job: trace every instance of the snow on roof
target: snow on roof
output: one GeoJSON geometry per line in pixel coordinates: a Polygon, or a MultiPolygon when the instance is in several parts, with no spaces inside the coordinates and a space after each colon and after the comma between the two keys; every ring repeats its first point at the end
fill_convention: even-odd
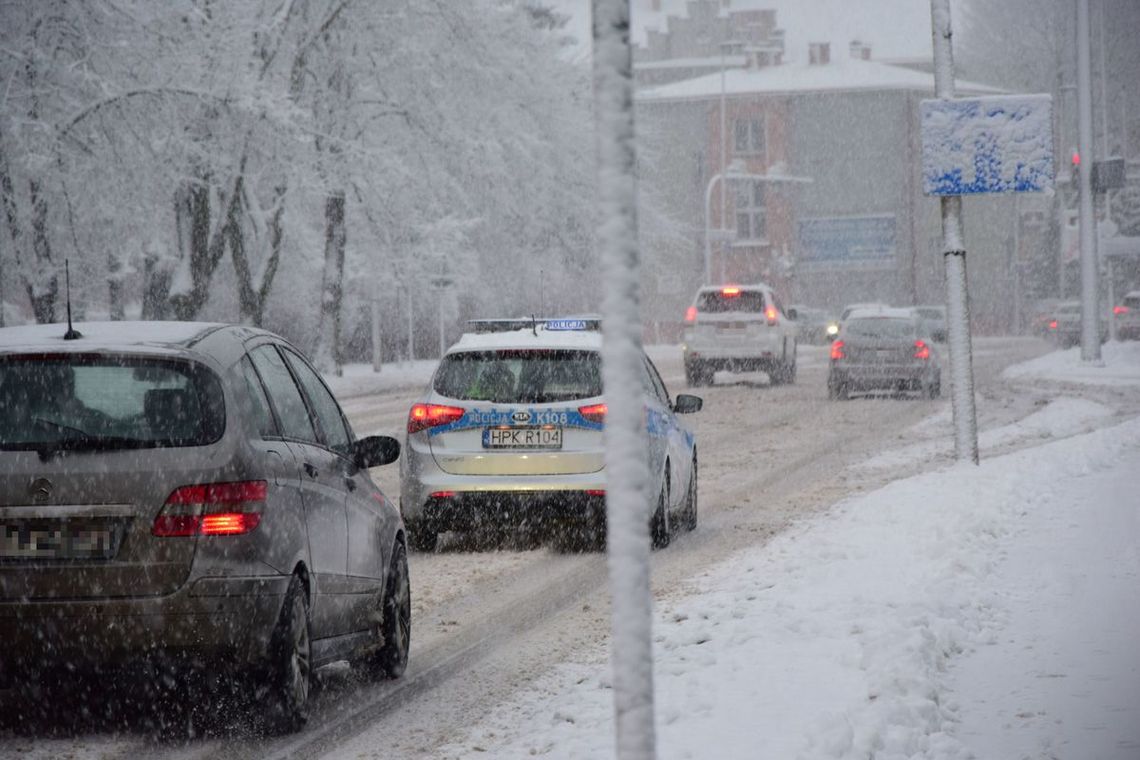
{"type": "Polygon", "coordinates": [[[539,323],[535,331],[530,328],[502,332],[480,333],[466,333],[448,350],[448,354],[464,351],[529,348],[548,349],[571,349],[600,350],[602,345],[602,336],[600,332],[592,330],[547,330],[543,324],[539,323]]]}
{"type": "Polygon", "coordinates": [[[747,60],[744,55],[729,55],[723,57],[719,56],[705,57],[675,58],[634,63],[634,70],[665,70],[677,68],[714,68],[718,70],[724,65],[726,69],[743,66],[747,60]]]}
{"type": "MultiPolygon", "coordinates": [[[[826,64],[791,63],[748,69],[728,69],[724,76],[724,93],[728,96],[829,92],[888,90],[911,90],[934,95],[933,74],[874,61],[848,58],[838,58],[826,64]]],[[[722,95],[720,72],[642,90],[635,96],[638,102],[664,102],[718,98],[722,95]]],[[[1001,89],[987,85],[965,81],[957,81],[956,90],[964,94],[1003,93],[1001,89]]]]}
{"type": "Polygon", "coordinates": [[[108,347],[151,346],[168,346],[184,344],[205,332],[224,325],[216,323],[161,321],[110,321],[106,322],[75,322],[74,327],[83,335],[79,339],[64,341],[63,337],[67,329],[66,323],[40,324],[0,328],[0,349],[18,349],[41,348],[51,350],[88,350],[108,347]]]}

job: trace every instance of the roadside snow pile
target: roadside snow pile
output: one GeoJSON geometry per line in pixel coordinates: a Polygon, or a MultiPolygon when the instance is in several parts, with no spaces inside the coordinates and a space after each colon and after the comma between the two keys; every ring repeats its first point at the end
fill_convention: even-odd
{"type": "MultiPolygon", "coordinates": [[[[1010,447],[1087,432],[1108,421],[1115,414],[1111,408],[1100,403],[1080,398],[1062,397],[1051,401],[1041,409],[1018,421],[979,433],[979,447],[983,454],[1010,447]]],[[[942,460],[949,462],[953,455],[952,423],[948,407],[911,428],[913,433],[931,439],[887,451],[852,466],[853,470],[878,470],[942,460]]]]}
{"type": "Polygon", "coordinates": [[[1034,360],[1011,366],[1004,370],[1002,377],[1008,380],[1043,380],[1091,385],[1140,385],[1140,341],[1109,342],[1102,346],[1102,363],[1082,362],[1079,347],[1052,352],[1034,360]]]}
{"type": "MultiPolygon", "coordinates": [[[[1113,590],[1098,602],[1128,611],[1123,619],[1140,620],[1140,558],[1135,551],[1138,516],[1135,499],[1092,504],[1072,495],[1089,474],[1114,482],[1118,494],[1140,466],[1140,419],[989,460],[894,482],[883,489],[848,501],[757,548],[734,556],[700,579],[692,595],[657,614],[655,654],[659,756],[666,758],[913,758],[964,759],[983,749],[962,742],[984,734],[987,719],[993,732],[1009,731],[1015,714],[981,714],[971,701],[975,689],[1013,696],[1015,686],[995,679],[1021,677],[1021,693],[1053,689],[1100,719],[1066,728],[1077,735],[1062,756],[1127,758],[1140,742],[1140,657],[1130,644],[1102,655],[1113,664],[1117,702],[1102,700],[1103,680],[1070,672],[1050,683],[1049,657],[1058,651],[1042,631],[1009,628],[1027,604],[1053,613],[1038,616],[1036,625],[1057,625],[1069,610],[1049,606],[1072,579],[1046,571],[1054,557],[1074,551],[1064,537],[1085,520],[1097,522],[1112,509],[1116,526],[1132,524],[1131,533],[1118,540],[1132,549],[1107,554],[1093,541],[1084,542],[1068,566],[1081,568],[1085,584],[1113,590]],[[950,693],[948,668],[978,651],[1020,650],[1027,639],[1035,641],[1038,672],[958,677],[950,693]],[[1021,587],[1038,589],[1044,599],[1009,593],[1004,559],[1029,543],[1036,545],[1037,564],[1017,565],[1021,587]],[[961,713],[970,713],[969,738],[958,733],[961,713]],[[1116,582],[1096,585],[1110,575],[1116,582]]],[[[609,669],[594,652],[594,662],[560,666],[509,703],[500,706],[460,744],[443,748],[442,757],[613,757],[613,727],[609,669]]],[[[1051,739],[1066,730],[1064,713],[1043,714],[1030,729],[1033,746],[1063,748],[1051,739]]],[[[1088,648],[1106,650],[1099,626],[1086,618],[1067,624],[1084,632],[1088,648]]]]}
{"type": "Polygon", "coordinates": [[[400,388],[417,388],[427,386],[439,361],[435,359],[410,362],[395,362],[383,364],[380,372],[375,372],[370,364],[352,364],[344,365],[341,377],[328,372],[322,376],[336,397],[342,399],[365,395],[369,395],[400,388]]]}

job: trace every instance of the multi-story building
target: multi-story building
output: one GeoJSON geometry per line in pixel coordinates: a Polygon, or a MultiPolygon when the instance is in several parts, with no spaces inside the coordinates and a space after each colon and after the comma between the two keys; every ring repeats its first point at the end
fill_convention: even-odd
{"type": "MultiPolygon", "coordinates": [[[[921,194],[919,102],[934,95],[933,75],[926,64],[875,61],[871,45],[855,40],[838,56],[827,42],[815,43],[796,61],[788,63],[773,11],[720,12],[717,0],[691,0],[688,20],[669,19],[666,32],[652,33],[634,61],[639,82],[663,81],[637,91],[638,125],[647,147],[642,163],[643,185],[681,231],[652,246],[645,256],[651,320],[676,320],[707,265],[713,282],[765,280],[784,290],[788,300],[838,309],[847,302],[878,300],[898,304],[942,302],[944,298],[939,202],[921,194]],[[753,21],[747,34],[736,36],[733,20],[746,12],[753,21]],[[731,44],[715,47],[705,41],[715,32],[722,32],[731,44]],[[713,72],[675,79],[662,73],[707,71],[713,72]],[[678,65],[670,69],[664,56],[676,53],[678,65]]],[[[1013,317],[1008,295],[1015,285],[1014,202],[1010,196],[965,199],[971,296],[981,329],[1006,328],[1013,317]]],[[[960,96],[995,94],[999,90],[982,84],[958,81],[960,96]]]]}

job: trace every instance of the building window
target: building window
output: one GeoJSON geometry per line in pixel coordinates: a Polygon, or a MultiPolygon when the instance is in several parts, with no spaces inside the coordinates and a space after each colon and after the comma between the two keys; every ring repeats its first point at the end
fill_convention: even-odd
{"type": "Polygon", "coordinates": [[[734,146],[736,154],[746,154],[751,155],[764,153],[766,149],[765,124],[763,118],[754,118],[752,119],[737,119],[734,123],[734,146]]]}
{"type": "Polygon", "coordinates": [[[738,181],[736,189],[736,213],[737,239],[745,241],[762,240],[766,238],[765,184],[761,181],[738,181]]]}

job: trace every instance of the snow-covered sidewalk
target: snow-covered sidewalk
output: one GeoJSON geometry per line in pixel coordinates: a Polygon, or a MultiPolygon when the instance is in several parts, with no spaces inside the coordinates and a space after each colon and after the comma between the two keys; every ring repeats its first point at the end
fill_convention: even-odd
{"type": "MultiPolygon", "coordinates": [[[[655,625],[658,750],[662,758],[1055,758],[1133,760],[1140,758],[1140,499],[1140,420],[1133,420],[983,461],[982,466],[958,465],[899,481],[839,505],[756,549],[732,557],[695,583],[691,594],[658,610],[655,625]]],[[[606,652],[598,649],[580,662],[560,666],[495,710],[462,741],[441,751],[444,757],[612,757],[612,696],[606,652]]],[[[1104,378],[1088,368],[1069,368],[1062,355],[1012,374],[1078,384],[1104,378]]],[[[1105,352],[1113,384],[1140,378],[1140,354],[1130,346],[1105,352]]],[[[1050,418],[1030,420],[1036,438],[1050,418]]],[[[1058,437],[1076,432],[1058,423],[1058,437]]]]}

